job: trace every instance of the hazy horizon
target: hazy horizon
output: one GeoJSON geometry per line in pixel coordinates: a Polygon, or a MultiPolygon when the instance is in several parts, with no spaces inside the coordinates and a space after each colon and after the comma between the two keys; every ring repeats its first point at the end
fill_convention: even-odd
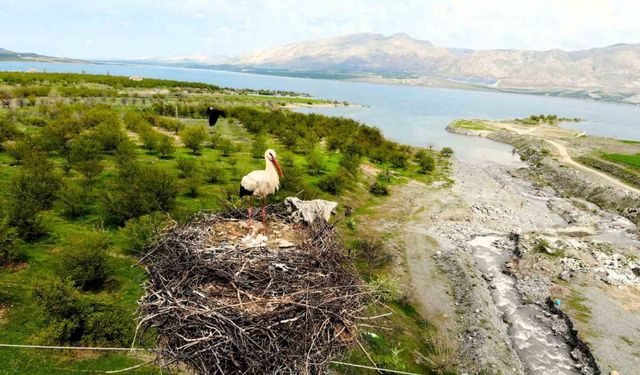
{"type": "Polygon", "coordinates": [[[387,35],[405,33],[416,39],[427,40],[438,46],[457,48],[488,49],[576,50],[600,47],[621,43],[640,43],[640,25],[635,19],[640,12],[640,4],[630,1],[579,2],[574,0],[556,1],[545,0],[529,4],[517,4],[504,0],[489,0],[474,2],[409,1],[404,3],[358,0],[349,3],[333,0],[320,3],[283,0],[265,2],[217,0],[113,1],[108,3],[67,0],[16,2],[0,0],[0,47],[19,52],[32,52],[52,56],[91,59],[129,59],[187,55],[222,56],[236,56],[253,51],[311,39],[322,39],[363,32],[387,35]]]}

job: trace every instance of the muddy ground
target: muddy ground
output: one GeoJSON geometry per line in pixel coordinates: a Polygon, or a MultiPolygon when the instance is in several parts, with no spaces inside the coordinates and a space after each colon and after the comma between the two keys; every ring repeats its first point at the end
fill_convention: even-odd
{"type": "Polygon", "coordinates": [[[414,181],[395,188],[389,202],[372,216],[371,227],[392,235],[388,246],[396,252],[395,268],[427,317],[459,344],[462,373],[515,374],[598,374],[616,370],[621,374],[634,374],[640,363],[640,305],[638,256],[640,252],[637,227],[630,221],[618,215],[606,212],[583,200],[562,197],[549,187],[537,187],[527,180],[528,174],[515,155],[513,160],[481,164],[458,161],[454,163],[454,186],[426,186],[414,181]],[[577,336],[571,331],[572,325],[578,330],[577,336]]]}

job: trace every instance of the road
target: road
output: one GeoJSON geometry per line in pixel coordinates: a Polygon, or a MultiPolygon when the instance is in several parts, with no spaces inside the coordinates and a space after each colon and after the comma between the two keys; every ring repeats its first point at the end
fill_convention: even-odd
{"type": "Polygon", "coordinates": [[[635,188],[605,173],[589,167],[575,161],[571,157],[568,153],[567,149],[564,145],[557,141],[553,141],[548,139],[543,139],[548,143],[552,145],[556,150],[562,162],[576,168],[606,180],[611,183],[623,189],[640,195],[640,189],[635,188]]]}

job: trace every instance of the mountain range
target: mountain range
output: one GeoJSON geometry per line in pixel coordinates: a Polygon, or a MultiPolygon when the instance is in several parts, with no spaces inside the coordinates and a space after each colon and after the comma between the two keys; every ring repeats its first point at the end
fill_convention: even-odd
{"type": "MultiPolygon", "coordinates": [[[[243,71],[266,74],[320,78],[355,79],[379,82],[418,85],[489,89],[506,91],[577,97],[640,103],[640,44],[618,44],[606,47],[572,51],[556,49],[541,51],[518,49],[497,49],[477,50],[436,46],[428,41],[415,39],[403,33],[388,36],[372,33],[358,33],[334,38],[298,42],[250,53],[236,57],[191,55],[129,60],[103,60],[95,62],[112,63],[129,63],[243,71]]],[[[83,62],[78,60],[45,56],[32,53],[17,53],[0,48],[0,60],[83,62]]]]}
{"type": "Polygon", "coordinates": [[[553,50],[541,51],[514,49],[477,50],[439,47],[429,42],[412,38],[406,34],[384,35],[368,33],[361,33],[334,38],[300,42],[247,54],[227,61],[229,67],[290,70],[296,72],[330,71],[368,75],[379,75],[378,80],[412,84],[434,84],[438,80],[443,80],[506,90],[555,93],[564,92],[575,96],[608,97],[613,100],[640,100],[640,44],[619,44],[606,47],[574,51],[553,50]]]}
{"type": "Polygon", "coordinates": [[[76,59],[64,58],[41,55],[34,53],[23,53],[11,51],[6,49],[0,48],[0,61],[30,61],[53,62],[70,62],[74,63],[81,62],[87,62],[85,61],[76,59]]]}

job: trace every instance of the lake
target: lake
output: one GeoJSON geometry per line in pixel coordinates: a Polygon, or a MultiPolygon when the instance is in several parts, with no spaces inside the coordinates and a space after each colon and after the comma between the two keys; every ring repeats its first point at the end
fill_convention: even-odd
{"type": "Polygon", "coordinates": [[[30,62],[0,62],[0,70],[12,70],[23,71],[29,69],[51,72],[79,72],[169,79],[210,83],[225,87],[282,90],[308,93],[316,97],[351,102],[359,106],[304,109],[298,111],[349,117],[379,128],[389,138],[402,143],[418,146],[452,147],[460,158],[469,159],[506,160],[511,158],[511,147],[485,139],[460,136],[446,132],[445,127],[452,121],[459,118],[506,119],[526,117],[533,114],[555,114],[561,117],[577,117],[586,120],[579,123],[568,123],[561,126],[582,130],[589,134],[625,139],[640,139],[640,106],[537,95],[513,94],[487,91],[465,90],[324,80],[261,75],[211,70],[131,65],[46,63],[30,62]]]}

